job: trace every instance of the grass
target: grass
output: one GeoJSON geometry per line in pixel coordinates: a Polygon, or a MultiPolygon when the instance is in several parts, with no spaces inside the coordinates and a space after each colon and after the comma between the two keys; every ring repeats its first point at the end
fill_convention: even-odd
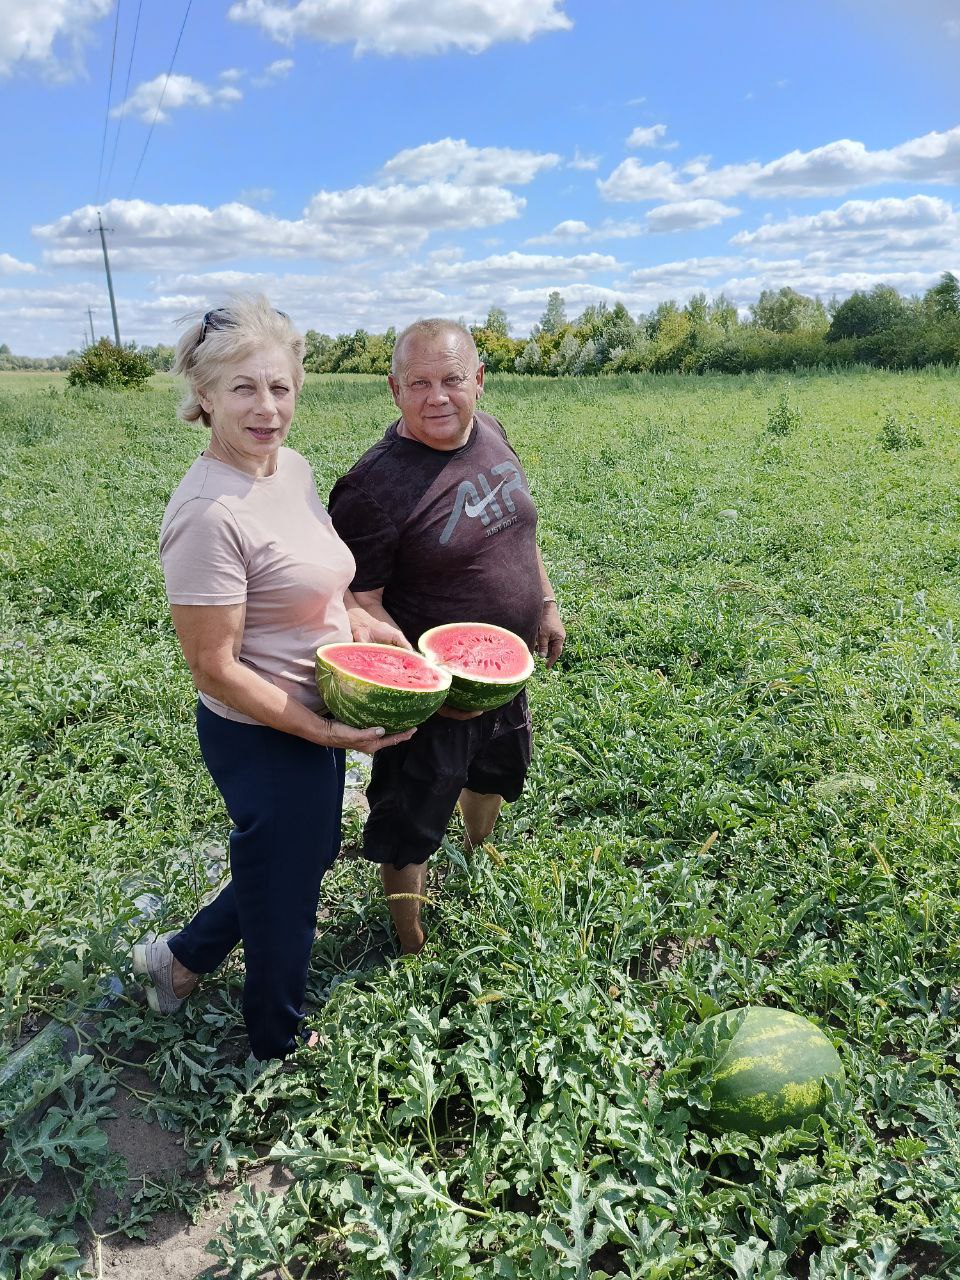
{"type": "MultiPolygon", "coordinates": [[[[369,968],[388,921],[368,867],[343,861],[325,883],[326,929],[316,948],[312,987],[321,1046],[291,1075],[246,1076],[235,965],[173,1026],[122,1002],[86,1025],[82,1048],[93,1058],[63,1085],[50,1122],[10,1126],[0,1177],[0,1271],[63,1251],[50,1274],[70,1274],[73,1239],[97,1182],[123,1186],[125,1172],[92,1139],[121,1058],[147,1047],[148,1113],[182,1129],[199,1167],[237,1168],[271,1148],[301,1179],[283,1202],[247,1195],[218,1245],[233,1274],[446,1278],[839,1277],[960,1275],[960,1106],[956,1092],[960,1002],[958,571],[960,563],[960,379],[956,371],[795,378],[494,379],[483,406],[502,418],[525,464],[540,511],[541,543],[570,633],[562,664],[532,683],[538,750],[525,798],[507,810],[491,853],[465,861],[454,832],[434,864],[429,946],[422,960],[369,968]],[[816,1020],[838,1045],[848,1074],[824,1121],[764,1141],[711,1135],[703,1123],[710,1097],[693,1035],[701,1017],[746,1003],[782,1005],[816,1020]],[[56,1218],[41,1218],[29,1188],[51,1161],[66,1168],[75,1194],[56,1218]]],[[[75,393],[13,377],[0,380],[0,786],[0,963],[5,1043],[14,1044],[50,1014],[91,1004],[106,974],[122,975],[142,893],[159,895],[171,926],[192,911],[208,886],[199,850],[225,839],[224,813],[195,747],[191,686],[168,621],[154,542],[164,500],[200,446],[199,434],[175,421],[173,383],[158,379],[141,395],[75,393]]],[[[291,441],[313,462],[322,495],[392,416],[380,379],[308,378],[291,441]]]]}

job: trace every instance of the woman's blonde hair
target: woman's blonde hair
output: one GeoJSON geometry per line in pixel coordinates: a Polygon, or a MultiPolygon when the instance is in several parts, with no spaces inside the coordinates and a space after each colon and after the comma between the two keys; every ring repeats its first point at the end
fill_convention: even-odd
{"type": "Polygon", "coordinates": [[[178,415],[183,421],[211,423],[198,397],[215,389],[225,367],[243,358],[255,349],[270,345],[279,347],[289,354],[296,394],[300,392],[304,379],[303,361],[304,340],[285,313],[276,310],[263,294],[232,294],[223,305],[201,313],[197,312],[181,317],[179,322],[190,326],[178,343],[172,371],[185,377],[187,389],[178,409],[178,415]]]}

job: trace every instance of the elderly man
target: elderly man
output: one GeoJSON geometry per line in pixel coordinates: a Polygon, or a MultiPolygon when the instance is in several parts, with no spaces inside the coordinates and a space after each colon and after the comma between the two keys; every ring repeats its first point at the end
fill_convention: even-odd
{"type": "MultiPolygon", "coordinates": [[[[427,628],[456,621],[488,622],[515,631],[552,666],[562,651],[565,632],[536,541],[536,512],[522,468],[498,420],[476,410],[485,375],[471,333],[452,321],[431,318],[411,324],[397,338],[388,385],[402,415],[335,485],[328,505],[334,525],[355,556],[358,571],[350,587],[360,606],[400,628],[413,645],[427,628]]],[[[459,801],[469,847],[476,847],[489,837],[503,802],[519,798],[530,760],[531,728],[525,693],[503,708],[471,714],[443,710],[419,728],[409,741],[378,753],[373,763],[363,850],[366,859],[380,864],[385,893],[392,898],[389,905],[403,953],[417,953],[424,943],[419,900],[424,894],[427,858],[437,849],[459,801]]]]}

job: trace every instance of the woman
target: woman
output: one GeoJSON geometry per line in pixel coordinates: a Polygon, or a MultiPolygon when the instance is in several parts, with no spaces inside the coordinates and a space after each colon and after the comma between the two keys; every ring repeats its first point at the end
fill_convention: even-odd
{"type": "Polygon", "coordinates": [[[314,679],[314,652],[320,644],[352,638],[409,646],[399,631],[361,610],[347,589],[354,573],[354,558],[335,532],[318,498],[310,466],[296,451],[283,447],[303,381],[303,342],[286,315],[273,309],[263,296],[241,296],[195,320],[178,345],[175,369],[189,384],[179,416],[210,428],[209,443],[174,492],[162,520],[160,550],[172,620],[199,693],[196,722],[202,755],[235,823],[230,838],[231,882],[176,935],[134,947],[134,971],[146,978],[149,1004],[162,1013],[176,1011],[202,974],[212,972],[242,940],[245,960],[244,1016],[253,1055],[258,1059],[283,1058],[297,1047],[321,878],[339,852],[345,748],[371,753],[406,739],[411,733],[385,735],[383,729],[355,730],[325,717],[314,679]]]}

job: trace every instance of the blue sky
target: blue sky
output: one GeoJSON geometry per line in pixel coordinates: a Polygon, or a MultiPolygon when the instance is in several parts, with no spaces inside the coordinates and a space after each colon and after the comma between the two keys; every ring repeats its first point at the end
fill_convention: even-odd
{"type": "Polygon", "coordinates": [[[0,0],[0,78],[6,179],[0,213],[0,340],[22,354],[48,354],[79,345],[90,304],[98,337],[111,329],[98,240],[89,232],[101,207],[107,224],[123,340],[175,342],[177,317],[239,288],[261,288],[305,329],[379,331],[429,313],[481,320],[491,305],[505,308],[514,334],[528,333],[552,288],[561,290],[571,318],[590,302],[622,300],[635,315],[665,299],[723,292],[745,310],[763,288],[787,285],[828,298],[886,280],[907,294],[922,291],[960,261],[960,0],[811,0],[791,5],[763,0],[209,0],[193,0],[170,79],[160,100],[186,0],[111,0],[0,0]],[[106,104],[115,29],[117,36],[110,114],[106,104]]]}

